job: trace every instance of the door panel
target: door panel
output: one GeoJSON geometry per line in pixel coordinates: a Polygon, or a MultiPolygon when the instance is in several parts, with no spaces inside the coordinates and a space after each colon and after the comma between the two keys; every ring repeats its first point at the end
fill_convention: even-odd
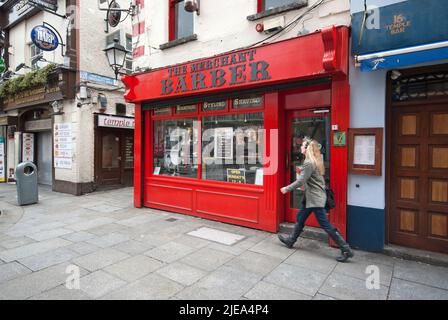
{"type": "Polygon", "coordinates": [[[390,220],[389,236],[392,243],[431,251],[448,252],[448,115],[447,106],[441,105],[425,105],[421,106],[395,108],[392,112],[392,123],[400,124],[392,128],[392,152],[396,152],[392,158],[390,177],[391,197],[389,204],[390,220]]]}
{"type": "MultiPolygon", "coordinates": [[[[291,183],[297,179],[297,168],[303,164],[305,157],[301,152],[301,147],[304,136],[308,136],[318,141],[322,146],[321,152],[322,152],[326,169],[325,176],[325,180],[329,185],[330,177],[330,112],[324,113],[316,113],[312,110],[291,112],[287,114],[287,122],[288,126],[287,131],[288,146],[286,166],[287,166],[287,184],[291,183]]],[[[295,223],[298,210],[301,206],[304,199],[304,189],[302,190],[296,190],[287,194],[287,204],[286,221],[295,223]]],[[[312,214],[307,222],[307,225],[317,227],[319,226],[315,218],[312,214]]]]}
{"type": "Polygon", "coordinates": [[[121,184],[121,135],[119,132],[110,130],[111,131],[104,131],[100,139],[100,154],[100,180],[102,185],[116,185],[121,184]]]}
{"type": "Polygon", "coordinates": [[[52,135],[51,130],[47,132],[41,132],[37,134],[37,156],[38,178],[38,183],[45,185],[52,185],[52,177],[53,179],[52,170],[52,135]]]}

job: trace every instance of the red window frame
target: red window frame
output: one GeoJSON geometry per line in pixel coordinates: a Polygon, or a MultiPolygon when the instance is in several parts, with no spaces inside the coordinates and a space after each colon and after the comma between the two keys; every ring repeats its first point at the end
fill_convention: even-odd
{"type": "Polygon", "coordinates": [[[178,37],[176,37],[176,22],[177,24],[176,15],[176,5],[177,3],[185,1],[186,0],[168,0],[169,4],[169,14],[168,21],[169,27],[168,25],[169,35],[169,41],[172,41],[178,39],[178,37]]]}
{"type": "MultiPolygon", "coordinates": [[[[263,94],[263,99],[263,104],[259,107],[236,109],[232,108],[233,100],[239,97],[234,97],[226,99],[227,105],[225,109],[216,111],[202,111],[203,102],[197,103],[197,112],[181,114],[176,114],[176,106],[171,106],[171,113],[166,115],[155,115],[153,110],[149,110],[149,120],[151,123],[151,130],[153,130],[155,121],[186,118],[191,119],[197,119],[201,136],[202,134],[202,121],[203,117],[254,113],[262,112],[265,115],[265,98],[263,94]]],[[[198,169],[198,175],[196,178],[184,177],[157,176],[157,178],[169,180],[173,180],[180,179],[180,181],[194,181],[228,185],[233,183],[202,179],[202,135],[198,145],[199,150],[198,169]]],[[[153,163],[154,147],[152,140],[147,151],[148,168],[145,168],[146,172],[146,177],[154,178],[155,177],[153,173],[154,169],[153,163]]],[[[245,187],[260,189],[264,188],[261,186],[245,185],[245,187]]],[[[264,118],[264,127],[266,127],[266,118],[264,118]]],[[[153,138],[153,131],[150,137],[153,138]]],[[[210,102],[215,101],[212,98],[210,102]]]]}

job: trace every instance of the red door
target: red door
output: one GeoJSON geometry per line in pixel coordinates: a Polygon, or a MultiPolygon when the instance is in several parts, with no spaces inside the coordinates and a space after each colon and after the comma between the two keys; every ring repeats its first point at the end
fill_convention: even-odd
{"type": "MultiPolygon", "coordinates": [[[[325,175],[325,179],[328,186],[330,182],[330,133],[331,125],[330,108],[327,109],[294,111],[287,113],[287,159],[286,164],[287,170],[286,178],[288,185],[297,179],[297,168],[303,164],[305,157],[301,152],[301,148],[303,137],[308,136],[318,141],[322,146],[321,150],[324,160],[326,170],[325,175]]],[[[304,199],[304,190],[296,190],[286,195],[286,220],[295,224],[298,210],[304,199]]],[[[307,222],[307,226],[317,227],[320,225],[312,214],[307,222]]]]}

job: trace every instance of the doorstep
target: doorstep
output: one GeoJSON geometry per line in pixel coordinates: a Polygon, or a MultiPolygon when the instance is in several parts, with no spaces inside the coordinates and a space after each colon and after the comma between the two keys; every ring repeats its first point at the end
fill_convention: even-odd
{"type": "Polygon", "coordinates": [[[436,266],[448,267],[448,255],[446,254],[440,253],[421,250],[389,244],[384,246],[383,254],[393,257],[402,259],[415,261],[436,266]]]}

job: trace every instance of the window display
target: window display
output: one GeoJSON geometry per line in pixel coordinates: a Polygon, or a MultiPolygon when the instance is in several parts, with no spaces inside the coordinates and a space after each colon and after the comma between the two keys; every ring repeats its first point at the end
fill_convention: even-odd
{"type": "Polygon", "coordinates": [[[198,120],[191,118],[189,119],[175,119],[154,121],[154,175],[164,175],[197,178],[198,176],[198,120]]]}
{"type": "Polygon", "coordinates": [[[252,113],[248,114],[244,114],[204,117],[202,123],[202,179],[207,180],[225,181],[233,183],[252,184],[262,185],[263,152],[264,138],[263,130],[264,126],[264,122],[263,113],[252,113]]]}

